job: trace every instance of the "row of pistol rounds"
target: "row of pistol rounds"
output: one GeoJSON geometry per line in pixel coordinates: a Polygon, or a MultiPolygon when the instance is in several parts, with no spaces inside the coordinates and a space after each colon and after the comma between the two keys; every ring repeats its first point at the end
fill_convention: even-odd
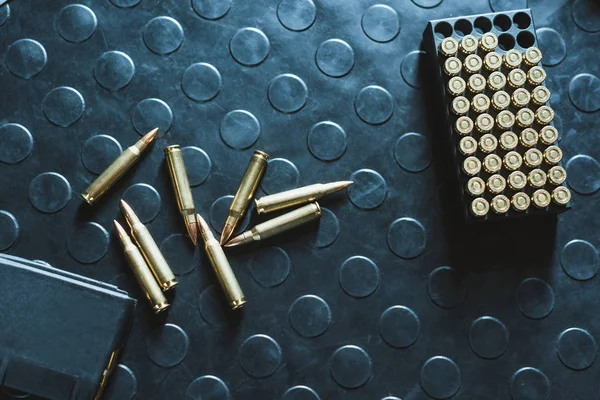
{"type": "MultiPolygon", "coordinates": [[[[542,53],[538,48],[533,46],[528,48],[522,53],[515,49],[508,50],[503,57],[494,51],[499,47],[498,37],[492,32],[482,34],[479,40],[473,35],[466,35],[460,39],[460,42],[451,37],[444,38],[439,45],[439,50],[442,55],[446,57],[456,57],[460,59],[466,60],[472,55],[477,55],[478,49],[484,57],[479,57],[481,65],[489,71],[494,71],[498,70],[503,66],[510,69],[517,68],[521,66],[528,67],[533,67],[539,64],[542,60],[542,53]]],[[[475,63],[469,62],[469,68],[476,70],[480,70],[475,63]]]]}
{"type": "Polygon", "coordinates": [[[490,114],[486,112],[489,105],[489,100],[486,95],[481,94],[474,97],[472,101],[472,107],[478,112],[482,112],[474,119],[465,115],[469,109],[469,100],[463,97],[458,97],[454,99],[451,106],[454,113],[459,115],[454,124],[454,131],[462,136],[471,134],[474,130],[483,133],[489,133],[496,127],[501,130],[506,131],[510,131],[514,126],[524,129],[534,127],[542,128],[550,124],[553,120],[555,115],[553,109],[548,106],[541,106],[534,112],[528,108],[522,108],[515,113],[508,110],[503,110],[497,113],[495,118],[490,114]]]}
{"type": "MultiPolygon", "coordinates": [[[[447,90],[451,95],[456,96],[464,94],[467,90],[471,93],[475,94],[484,92],[487,89],[493,92],[500,91],[506,89],[512,91],[526,86],[535,88],[532,91],[533,95],[531,100],[537,104],[543,104],[548,101],[550,95],[549,91],[538,88],[546,81],[546,71],[541,67],[537,66],[530,69],[526,72],[521,69],[515,69],[505,74],[499,71],[495,71],[489,74],[486,79],[484,75],[477,73],[471,75],[466,79],[458,75],[460,72],[460,60],[452,58],[445,60],[444,67],[445,73],[450,76],[447,86],[447,90]],[[455,71],[448,68],[454,65],[458,68],[455,71]]],[[[519,103],[523,103],[523,98],[519,97],[519,103]]]]}
{"type": "MultiPolygon", "coordinates": [[[[571,195],[570,191],[564,186],[559,186],[553,189],[551,193],[545,189],[539,189],[533,192],[531,196],[524,192],[518,192],[509,197],[503,194],[498,194],[489,201],[482,197],[478,197],[473,200],[470,205],[471,214],[477,217],[484,217],[492,211],[495,214],[506,214],[511,208],[518,212],[525,212],[532,207],[540,209],[545,209],[552,203],[560,206],[564,206],[570,201],[571,195]]],[[[469,180],[469,185],[475,187],[484,186],[483,181],[477,181],[472,183],[469,180]]],[[[479,180],[481,178],[471,178],[479,180]]],[[[500,175],[497,176],[503,179],[500,175]]]]}
{"type": "MultiPolygon", "coordinates": [[[[202,216],[196,212],[182,152],[179,145],[171,145],[164,149],[166,159],[179,211],[183,218],[188,234],[195,246],[199,237],[203,240],[206,254],[231,308],[238,309],[247,302],[222,247],[231,247],[266,239],[317,219],[323,214],[316,200],[350,186],[353,181],[344,181],[328,183],[319,183],[254,199],[255,192],[259,185],[267,167],[269,155],[259,150],[254,151],[230,207],[220,241],[215,238],[210,228],[202,216]],[[298,206],[298,208],[261,223],[235,237],[232,236],[253,200],[259,215],[298,206]]],[[[134,211],[125,201],[121,200],[121,209],[130,228],[130,234],[115,220],[114,225],[128,263],[134,275],[155,313],[160,313],[170,306],[163,292],[171,290],[179,284],[172,270],[146,226],[140,220],[134,211]]],[[[157,136],[159,128],[155,128],[119,155],[83,192],[82,196],[89,205],[94,205],[137,161],[157,136]]]]}
{"type": "MultiPolygon", "coordinates": [[[[548,145],[542,152],[540,149],[531,147],[537,143],[537,132],[533,130],[524,130],[519,137],[513,132],[503,132],[498,140],[493,134],[483,134],[478,141],[473,136],[466,136],[461,139],[458,145],[460,153],[467,157],[463,165],[463,171],[468,175],[473,176],[480,172],[482,165],[486,172],[493,173],[497,172],[503,167],[509,171],[514,171],[520,168],[523,164],[528,167],[533,168],[537,168],[544,164],[551,166],[559,164],[563,156],[562,150],[557,145],[548,145]],[[483,164],[473,165],[468,160],[475,159],[479,160],[476,155],[478,151],[484,155],[483,164]],[[519,144],[528,149],[522,154],[514,150],[519,144]],[[499,148],[506,152],[502,158],[498,154],[494,153],[499,148]]],[[[540,142],[549,143],[540,139],[540,142]]]]}

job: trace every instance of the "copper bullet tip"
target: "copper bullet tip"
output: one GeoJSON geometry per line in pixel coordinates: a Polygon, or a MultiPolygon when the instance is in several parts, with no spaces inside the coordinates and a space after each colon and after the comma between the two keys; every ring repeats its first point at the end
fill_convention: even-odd
{"type": "Polygon", "coordinates": [[[243,233],[233,238],[226,243],[224,247],[228,247],[226,248],[238,246],[252,241],[252,236],[248,236],[243,233]]]}
{"type": "Polygon", "coordinates": [[[194,245],[198,244],[197,243],[198,235],[198,226],[197,222],[188,222],[190,221],[186,222],[186,226],[188,233],[188,234],[194,245]]]}
{"type": "Polygon", "coordinates": [[[113,224],[115,228],[120,239],[123,240],[128,236],[125,230],[120,223],[115,220],[113,220],[113,224]]]}
{"type": "Polygon", "coordinates": [[[146,144],[148,144],[152,142],[156,137],[158,133],[159,129],[158,127],[156,128],[155,128],[143,136],[141,140],[146,144]]]}
{"type": "Polygon", "coordinates": [[[223,246],[230,238],[233,233],[235,227],[231,224],[225,224],[223,230],[220,240],[220,245],[223,246]]]}

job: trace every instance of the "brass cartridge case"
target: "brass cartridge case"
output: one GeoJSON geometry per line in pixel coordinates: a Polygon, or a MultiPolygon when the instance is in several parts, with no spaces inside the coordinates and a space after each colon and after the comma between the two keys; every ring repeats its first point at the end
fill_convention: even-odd
{"type": "Polygon", "coordinates": [[[455,98],[454,98],[451,105],[452,110],[455,115],[461,116],[467,114],[469,110],[470,106],[469,100],[465,97],[463,96],[459,96],[455,98]]]}
{"type": "Polygon", "coordinates": [[[462,62],[456,57],[449,57],[449,58],[445,60],[443,69],[445,73],[449,76],[456,76],[461,73],[462,67],[462,62]]]}
{"type": "Polygon", "coordinates": [[[466,35],[460,40],[459,47],[460,52],[466,55],[475,53],[477,49],[478,45],[478,42],[476,37],[472,35],[466,35]]]}
{"type": "Polygon", "coordinates": [[[491,174],[492,174],[496,173],[500,171],[502,166],[502,159],[496,154],[489,154],[484,158],[483,163],[483,167],[485,171],[491,174]]]}
{"type": "Polygon", "coordinates": [[[563,153],[562,155],[562,150],[557,146],[552,145],[552,146],[547,147],[544,152],[544,158],[546,162],[550,165],[554,165],[560,162],[562,159],[563,153]]]}
{"type": "Polygon", "coordinates": [[[530,128],[526,128],[522,130],[520,137],[520,143],[525,147],[532,147],[536,145],[538,141],[538,134],[534,129],[530,128]]]}
{"type": "Polygon", "coordinates": [[[466,185],[466,190],[469,195],[474,196],[479,196],[484,193],[485,189],[485,184],[483,180],[481,178],[477,177],[473,177],[471,178],[470,178],[466,185]]]}
{"type": "Polygon", "coordinates": [[[212,267],[223,290],[226,298],[231,308],[235,310],[243,307],[246,302],[244,294],[221,246],[214,236],[205,220],[198,214],[196,214],[197,223],[200,234],[205,244],[204,248],[212,267]]]}
{"type": "Polygon", "coordinates": [[[484,94],[479,93],[474,96],[473,95],[472,104],[472,108],[475,112],[480,113],[484,113],[488,111],[490,107],[490,99],[484,94]]]}
{"type": "Polygon", "coordinates": [[[170,175],[176,198],[179,210],[184,219],[187,231],[193,243],[196,244],[197,240],[197,223],[195,217],[195,207],[181,150],[179,145],[173,145],[165,148],[164,150],[170,175]]]}
{"type": "Polygon", "coordinates": [[[328,195],[344,189],[353,184],[353,181],[340,181],[323,184],[314,184],[270,195],[265,196],[259,199],[255,199],[255,204],[258,214],[263,214],[313,202],[322,198],[328,195]]]}
{"type": "Polygon", "coordinates": [[[472,119],[466,116],[460,116],[456,121],[454,126],[455,130],[459,135],[464,136],[469,134],[473,131],[474,125],[472,119]]]}
{"type": "Polygon", "coordinates": [[[563,186],[557,186],[552,192],[552,199],[555,204],[563,206],[567,205],[571,198],[571,194],[570,190],[563,186]]]}
{"type": "Polygon", "coordinates": [[[505,190],[506,185],[506,181],[504,177],[502,175],[498,174],[493,174],[495,175],[490,176],[487,182],[487,187],[490,192],[494,194],[498,194],[505,190]]]}
{"type": "Polygon", "coordinates": [[[534,66],[541,62],[542,60],[542,52],[536,47],[531,47],[527,49],[526,49],[523,54],[523,61],[526,65],[530,66],[534,66]]]}
{"type": "Polygon", "coordinates": [[[304,206],[272,219],[255,226],[250,230],[243,233],[231,239],[224,247],[231,247],[266,239],[312,221],[321,217],[322,213],[320,206],[315,202],[304,206]]]}
{"type": "Polygon", "coordinates": [[[525,193],[523,192],[519,192],[515,194],[514,194],[511,200],[512,205],[514,209],[521,212],[526,211],[529,207],[531,203],[530,197],[525,193]]]}
{"type": "Polygon", "coordinates": [[[439,51],[445,56],[450,57],[456,55],[456,54],[458,50],[458,43],[454,38],[448,37],[443,40],[440,44],[439,51]]]}
{"type": "Polygon", "coordinates": [[[510,151],[516,148],[519,142],[518,143],[518,138],[516,134],[510,131],[501,134],[500,137],[499,142],[500,146],[503,150],[510,151]]]}
{"type": "Polygon", "coordinates": [[[524,163],[528,166],[532,168],[536,168],[536,167],[540,166],[543,160],[543,155],[540,150],[539,150],[535,148],[530,148],[532,149],[527,150],[524,155],[523,158],[524,163]]]}
{"type": "Polygon", "coordinates": [[[531,99],[531,97],[530,92],[523,88],[517,88],[512,94],[512,104],[517,108],[522,108],[527,107],[531,99]]]}
{"type": "Polygon", "coordinates": [[[505,168],[510,171],[514,171],[520,168],[522,164],[522,160],[523,161],[521,156],[518,152],[514,151],[510,151],[504,155],[503,161],[505,168]]]}
{"type": "Polygon", "coordinates": [[[479,44],[480,49],[484,51],[485,52],[491,52],[495,50],[497,48],[498,44],[498,40],[497,36],[493,33],[491,32],[487,32],[482,35],[480,39],[479,44]]]}
{"type": "Polygon", "coordinates": [[[549,182],[555,185],[561,185],[566,180],[567,174],[566,170],[562,167],[558,166],[553,166],[548,172],[547,177],[549,182]]]}
{"type": "Polygon", "coordinates": [[[535,86],[539,86],[540,85],[545,81],[546,77],[546,73],[544,69],[542,67],[538,66],[533,66],[527,73],[527,79],[530,84],[535,86]]]}
{"type": "Polygon", "coordinates": [[[490,153],[494,151],[497,147],[497,140],[495,136],[491,134],[485,134],[481,136],[479,143],[480,150],[485,153],[490,153]]]}
{"type": "Polygon", "coordinates": [[[528,108],[523,108],[519,110],[518,109],[516,116],[516,121],[518,125],[524,128],[529,127],[534,123],[535,117],[533,111],[528,108]]]}
{"type": "Polygon", "coordinates": [[[463,64],[464,69],[467,73],[472,74],[479,73],[481,70],[483,66],[483,62],[481,58],[476,54],[471,54],[466,57],[463,64]]]}
{"type": "Polygon", "coordinates": [[[477,158],[473,156],[468,156],[464,161],[462,167],[462,168],[466,175],[472,176],[476,175],[480,172],[481,168],[481,161],[477,158]]]}
{"type": "Polygon", "coordinates": [[[553,109],[547,106],[541,106],[536,110],[535,117],[537,123],[541,125],[548,125],[554,118],[554,113],[553,109]]]}
{"type": "Polygon", "coordinates": [[[551,92],[550,91],[547,87],[543,86],[538,86],[531,90],[531,98],[533,102],[537,105],[543,105],[549,101],[551,96],[551,92]]]}
{"type": "Polygon", "coordinates": [[[544,126],[540,131],[539,138],[542,143],[547,145],[551,145],[552,144],[558,140],[558,130],[553,126],[544,126]]]}
{"type": "Polygon", "coordinates": [[[507,81],[509,85],[513,88],[519,88],[523,86],[527,81],[527,77],[526,73],[522,70],[517,68],[510,71],[507,76],[507,81]]]}
{"type": "Polygon", "coordinates": [[[539,169],[534,169],[529,172],[528,177],[528,181],[531,187],[536,188],[541,188],[546,184],[547,178],[546,174],[543,170],[539,169]]]}
{"type": "Polygon", "coordinates": [[[467,156],[475,154],[477,150],[477,142],[473,137],[469,136],[465,136],[460,140],[459,145],[459,149],[462,154],[467,156]]]}
{"type": "Polygon", "coordinates": [[[511,111],[505,110],[501,111],[500,111],[496,117],[496,124],[501,130],[506,131],[511,130],[515,123],[515,117],[514,115],[511,111]]]}
{"type": "Polygon", "coordinates": [[[504,54],[503,61],[503,63],[506,67],[511,69],[518,68],[521,64],[522,60],[522,56],[517,50],[513,49],[508,51],[504,54]]]}
{"type": "Polygon", "coordinates": [[[510,201],[507,196],[503,195],[497,195],[492,199],[491,203],[491,207],[494,212],[498,214],[506,213],[509,210],[510,206],[510,201]]]}
{"type": "Polygon", "coordinates": [[[456,76],[452,78],[451,78],[448,83],[448,90],[451,95],[456,96],[462,96],[466,89],[466,84],[463,78],[459,77],[460,76],[456,76]]]}
{"type": "Polygon", "coordinates": [[[469,77],[467,84],[468,89],[473,93],[480,93],[484,91],[486,86],[486,80],[484,76],[480,74],[474,74],[469,77]]]}
{"type": "Polygon", "coordinates": [[[471,204],[471,212],[474,216],[478,217],[482,217],[488,214],[489,210],[489,205],[488,201],[483,198],[479,197],[479,198],[474,199],[471,204]]]}
{"type": "Polygon", "coordinates": [[[502,62],[502,58],[498,53],[494,52],[491,52],[485,55],[483,63],[484,63],[484,68],[490,72],[497,71],[501,68],[502,62]]]}
{"type": "Polygon", "coordinates": [[[504,89],[506,85],[506,77],[503,73],[499,71],[496,71],[491,73],[488,77],[487,82],[489,88],[493,91],[499,91],[504,89]]]}
{"type": "Polygon", "coordinates": [[[552,197],[551,196],[549,192],[543,189],[538,189],[532,194],[532,198],[531,198],[534,205],[538,208],[545,208],[549,205],[550,205],[552,197]]]}
{"type": "Polygon", "coordinates": [[[513,171],[508,177],[508,181],[507,179],[508,184],[511,189],[516,191],[521,190],[526,186],[527,182],[527,178],[523,172],[519,171],[513,171]]]}
{"type": "Polygon", "coordinates": [[[484,113],[482,114],[481,114],[476,118],[475,125],[476,128],[479,132],[486,133],[490,132],[493,129],[494,125],[494,120],[493,118],[490,114],[484,113]]]}
{"type": "Polygon", "coordinates": [[[492,98],[491,103],[493,108],[499,111],[501,111],[507,109],[510,105],[510,95],[506,92],[502,90],[495,92],[492,96],[492,98]]]}
{"type": "Polygon", "coordinates": [[[248,207],[250,205],[255,192],[258,187],[267,167],[269,155],[257,149],[252,156],[240,183],[229,210],[227,218],[222,233],[220,243],[223,244],[227,242],[233,233],[235,229],[245,214],[248,207]]]}
{"type": "Polygon", "coordinates": [[[142,153],[155,138],[159,128],[155,128],[140,139],[133,145],[124,150],[81,194],[83,198],[88,204],[92,205],[97,202],[99,198],[115,184],[139,159],[142,153]]]}

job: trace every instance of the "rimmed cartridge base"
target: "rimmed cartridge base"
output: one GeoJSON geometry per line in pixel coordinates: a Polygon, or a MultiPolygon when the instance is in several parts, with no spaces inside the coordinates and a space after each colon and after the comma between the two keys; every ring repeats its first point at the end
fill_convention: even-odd
{"type": "Polygon", "coordinates": [[[159,303],[161,304],[156,304],[153,306],[153,310],[155,314],[159,314],[163,312],[170,307],[170,304],[168,303],[159,303]]]}
{"type": "Polygon", "coordinates": [[[230,305],[233,311],[241,308],[246,304],[246,301],[245,296],[244,298],[238,299],[231,302],[230,305]]]}
{"type": "Polygon", "coordinates": [[[168,291],[174,288],[178,285],[178,281],[175,279],[173,279],[161,285],[163,290],[164,291],[168,291]]]}

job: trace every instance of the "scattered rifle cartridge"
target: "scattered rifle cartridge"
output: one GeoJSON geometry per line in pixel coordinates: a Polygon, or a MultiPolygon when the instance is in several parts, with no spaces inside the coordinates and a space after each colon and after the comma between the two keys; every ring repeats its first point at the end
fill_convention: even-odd
{"type": "Polygon", "coordinates": [[[125,201],[121,200],[121,209],[129,226],[133,237],[150,268],[162,290],[165,291],[173,289],[178,283],[172,271],[146,226],[141,222],[131,207],[125,201]]]}
{"type": "Polygon", "coordinates": [[[164,150],[166,157],[167,163],[171,178],[179,210],[184,219],[188,234],[194,244],[197,244],[197,223],[195,217],[195,207],[187,174],[181,150],[179,145],[173,145],[165,148],[164,150]]]}
{"type": "Polygon", "coordinates": [[[124,150],[82,193],[82,197],[88,204],[92,205],[126,173],[139,159],[141,155],[148,146],[155,138],[158,132],[158,128],[156,128],[146,134],[133,145],[124,150]]]}
{"type": "Polygon", "coordinates": [[[223,290],[230,307],[235,310],[244,306],[246,300],[238,281],[220,244],[215,238],[206,221],[198,214],[196,214],[197,223],[200,234],[205,244],[204,248],[212,267],[223,290]]]}
{"type": "Polygon", "coordinates": [[[168,302],[144,258],[141,252],[133,242],[123,227],[116,221],[112,221],[116,230],[124,251],[128,263],[135,277],[149,302],[151,303],[153,310],[157,314],[167,309],[169,306],[168,302]]]}
{"type": "Polygon", "coordinates": [[[240,183],[229,210],[228,215],[222,233],[220,240],[221,245],[225,244],[230,238],[238,224],[245,214],[248,206],[251,202],[255,192],[263,176],[267,166],[269,155],[257,149],[252,156],[240,183]]]}
{"type": "Polygon", "coordinates": [[[319,218],[322,213],[320,206],[315,202],[304,206],[272,219],[255,226],[250,230],[243,233],[231,239],[224,247],[230,247],[237,246],[256,241],[263,240],[319,218]]]}

